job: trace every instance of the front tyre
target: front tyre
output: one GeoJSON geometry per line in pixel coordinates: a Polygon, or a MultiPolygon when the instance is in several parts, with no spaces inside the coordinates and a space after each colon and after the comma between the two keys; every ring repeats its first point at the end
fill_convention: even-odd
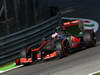
{"type": "Polygon", "coordinates": [[[57,53],[59,58],[64,58],[62,57],[68,56],[68,51],[65,43],[67,42],[64,40],[60,40],[56,42],[56,47],[57,53]]]}
{"type": "Polygon", "coordinates": [[[65,57],[69,55],[69,43],[67,39],[63,40],[62,39],[62,43],[63,53],[65,57]]]}
{"type": "Polygon", "coordinates": [[[26,58],[27,57],[27,53],[26,50],[21,50],[20,54],[23,59],[23,57],[26,58]]]}
{"type": "Polygon", "coordinates": [[[20,64],[20,59],[18,58],[16,60],[15,59],[16,65],[20,65],[21,63],[20,64]]]}

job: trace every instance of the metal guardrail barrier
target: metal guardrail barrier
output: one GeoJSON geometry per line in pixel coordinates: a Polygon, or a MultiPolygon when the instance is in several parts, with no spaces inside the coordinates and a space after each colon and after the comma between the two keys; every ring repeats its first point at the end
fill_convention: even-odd
{"type": "Polygon", "coordinates": [[[57,21],[57,16],[53,17],[45,21],[40,24],[35,25],[31,27],[15,33],[5,36],[0,38],[0,65],[4,64],[17,58],[18,56],[19,58],[19,55],[20,51],[24,49],[29,46],[33,47],[35,46],[40,42],[41,38],[50,36],[54,31],[56,27],[58,22],[57,21]]]}

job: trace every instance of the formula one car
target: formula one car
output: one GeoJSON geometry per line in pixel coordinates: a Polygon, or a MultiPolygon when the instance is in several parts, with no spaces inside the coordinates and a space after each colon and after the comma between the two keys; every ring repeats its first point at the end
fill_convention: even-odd
{"type": "Polygon", "coordinates": [[[17,65],[22,64],[33,63],[39,60],[46,60],[56,57],[61,58],[67,56],[69,56],[67,55],[71,52],[77,51],[81,48],[93,47],[96,46],[96,37],[94,31],[91,29],[84,29],[83,25],[85,24],[80,20],[78,19],[76,20],[62,19],[62,24],[56,28],[56,32],[55,33],[51,35],[49,39],[42,40],[40,44],[39,44],[37,48],[34,49],[30,48],[26,50],[21,51],[21,54],[23,57],[16,59],[16,63],[17,65]]]}
{"type": "Polygon", "coordinates": [[[46,60],[56,57],[61,58],[67,56],[67,52],[68,53],[66,49],[67,49],[67,45],[65,48],[64,42],[65,44],[65,40],[54,39],[50,38],[51,39],[42,40],[40,44],[39,43],[38,48],[32,49],[30,48],[26,50],[22,50],[21,53],[22,57],[21,58],[17,58],[16,61],[16,65],[25,64],[23,65],[34,63],[41,60],[46,60]]]}

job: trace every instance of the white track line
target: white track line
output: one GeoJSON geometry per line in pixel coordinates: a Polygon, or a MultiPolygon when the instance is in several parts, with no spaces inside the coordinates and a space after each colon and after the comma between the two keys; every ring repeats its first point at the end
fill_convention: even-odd
{"type": "Polygon", "coordinates": [[[96,71],[98,72],[94,72],[87,75],[92,75],[100,72],[100,71],[96,71]]]}
{"type": "Polygon", "coordinates": [[[5,71],[0,71],[0,73],[3,73],[5,71]]]}

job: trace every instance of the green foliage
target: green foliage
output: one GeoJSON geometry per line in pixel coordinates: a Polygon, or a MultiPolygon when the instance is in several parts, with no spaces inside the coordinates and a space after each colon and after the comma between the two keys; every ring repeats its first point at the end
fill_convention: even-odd
{"type": "Polygon", "coordinates": [[[100,71],[99,73],[92,74],[95,75],[100,75],[100,71]]]}

